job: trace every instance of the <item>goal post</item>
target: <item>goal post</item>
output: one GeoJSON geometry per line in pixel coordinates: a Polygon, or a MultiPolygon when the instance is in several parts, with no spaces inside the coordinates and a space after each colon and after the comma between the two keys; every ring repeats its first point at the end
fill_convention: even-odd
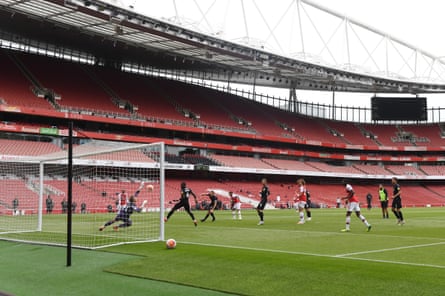
{"type": "MultiPolygon", "coordinates": [[[[134,144],[104,141],[91,141],[85,144],[75,146],[73,150],[72,189],[72,246],[82,248],[97,248],[119,244],[164,240],[164,185],[165,181],[164,166],[164,143],[142,144],[134,144]],[[116,218],[119,210],[132,195],[136,197],[135,204],[139,209],[130,215],[130,221],[117,221],[100,231],[100,227],[116,218]]],[[[68,160],[66,150],[39,158],[17,157],[8,160],[0,159],[0,167],[5,172],[0,178],[0,191],[5,191],[9,200],[1,200],[2,192],[0,198],[0,239],[14,240],[55,245],[65,245],[67,230],[67,175],[68,160]],[[13,200],[18,198],[18,208],[14,209],[13,200]]]]}

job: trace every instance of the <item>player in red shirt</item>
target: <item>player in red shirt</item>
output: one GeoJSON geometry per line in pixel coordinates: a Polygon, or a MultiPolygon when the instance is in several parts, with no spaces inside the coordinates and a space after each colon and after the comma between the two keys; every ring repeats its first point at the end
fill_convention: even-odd
{"type": "Polygon", "coordinates": [[[359,202],[351,185],[350,184],[346,184],[345,191],[346,189],[347,196],[341,198],[342,200],[346,200],[346,205],[347,209],[346,216],[346,228],[341,231],[344,232],[349,232],[350,230],[351,213],[354,211],[357,217],[366,225],[368,233],[371,229],[371,224],[369,224],[365,217],[361,214],[359,204],[359,202]]]}
{"type": "Polygon", "coordinates": [[[298,188],[296,192],[296,196],[294,201],[295,203],[296,210],[298,210],[299,214],[299,220],[298,224],[303,224],[305,223],[304,214],[304,210],[306,206],[307,202],[306,189],[306,184],[304,179],[301,178],[297,180],[297,182],[298,188]]]}
{"type": "Polygon", "coordinates": [[[118,211],[125,207],[127,205],[128,201],[128,196],[125,190],[122,190],[121,193],[117,193],[117,209],[118,211]]]}
{"type": "Polygon", "coordinates": [[[238,216],[238,220],[242,220],[241,211],[241,202],[239,196],[233,195],[233,192],[229,192],[229,195],[231,203],[232,216],[233,220],[236,220],[236,216],[238,216]]]}

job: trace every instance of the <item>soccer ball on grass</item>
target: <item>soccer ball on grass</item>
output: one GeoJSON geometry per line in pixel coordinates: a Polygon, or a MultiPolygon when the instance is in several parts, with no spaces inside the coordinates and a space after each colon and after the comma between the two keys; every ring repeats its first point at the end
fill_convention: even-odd
{"type": "Polygon", "coordinates": [[[169,239],[166,241],[166,245],[167,249],[174,249],[176,246],[176,241],[173,239],[169,239]]]}

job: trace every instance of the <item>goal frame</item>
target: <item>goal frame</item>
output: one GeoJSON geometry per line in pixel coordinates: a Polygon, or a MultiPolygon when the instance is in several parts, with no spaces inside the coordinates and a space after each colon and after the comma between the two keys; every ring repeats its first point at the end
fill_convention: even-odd
{"type": "MultiPolygon", "coordinates": [[[[135,166],[124,166],[129,168],[154,169],[159,170],[159,211],[156,210],[152,212],[158,212],[159,226],[157,237],[150,237],[145,240],[129,241],[120,242],[96,246],[91,247],[73,244],[72,248],[95,249],[116,245],[136,243],[144,242],[161,241],[165,240],[165,224],[164,220],[165,210],[165,142],[156,142],[148,144],[135,144],[129,143],[120,147],[85,153],[80,153],[73,155],[73,165],[92,166],[99,166],[103,165],[113,167],[116,165],[117,161],[103,161],[102,165],[99,161],[85,159],[85,157],[93,156],[101,154],[113,153],[122,151],[139,149],[156,146],[159,146],[159,158],[152,163],[135,162],[135,166]]],[[[45,165],[52,164],[68,167],[69,159],[65,152],[65,156],[50,157],[52,156],[34,157],[26,157],[1,160],[2,162],[23,163],[38,165],[38,190],[37,213],[36,224],[34,230],[31,227],[27,230],[12,231],[8,233],[31,232],[41,232],[43,228],[43,216],[45,197],[45,165]]],[[[68,246],[68,242],[64,244],[58,242],[44,241],[37,241],[22,239],[9,238],[6,236],[0,236],[0,240],[7,240],[38,244],[51,245],[68,246]]],[[[67,219],[67,227],[69,222],[70,219],[67,219]]],[[[67,176],[67,185],[69,180],[67,176]]]]}

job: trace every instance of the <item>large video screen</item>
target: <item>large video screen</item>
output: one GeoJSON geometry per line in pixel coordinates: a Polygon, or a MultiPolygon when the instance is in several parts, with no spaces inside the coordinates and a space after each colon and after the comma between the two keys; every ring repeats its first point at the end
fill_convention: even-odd
{"type": "Polygon", "coordinates": [[[425,97],[375,97],[375,96],[371,98],[371,109],[372,107],[371,119],[374,121],[384,120],[419,121],[427,121],[427,103],[425,97]]]}

